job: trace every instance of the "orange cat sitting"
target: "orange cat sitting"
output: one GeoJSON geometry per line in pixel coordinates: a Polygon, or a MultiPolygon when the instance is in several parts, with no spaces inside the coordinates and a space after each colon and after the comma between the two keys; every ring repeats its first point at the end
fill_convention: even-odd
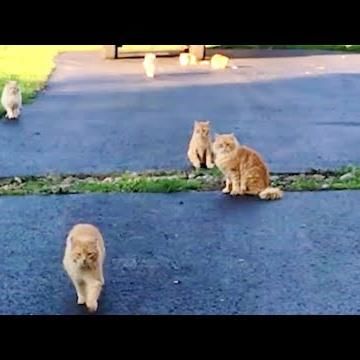
{"type": "Polygon", "coordinates": [[[194,126],[193,133],[190,141],[187,155],[191,163],[196,169],[201,168],[202,165],[206,165],[207,168],[210,169],[214,167],[213,156],[211,147],[210,126],[209,121],[195,121],[194,126]]]}
{"type": "Polygon", "coordinates": [[[282,198],[283,192],[277,188],[270,187],[270,180],[268,168],[261,156],[255,150],[239,144],[234,134],[224,134],[220,135],[216,135],[213,146],[213,150],[215,155],[215,164],[226,177],[226,186],[223,190],[223,193],[229,193],[234,196],[239,195],[255,195],[264,200],[276,200],[282,198]]]}

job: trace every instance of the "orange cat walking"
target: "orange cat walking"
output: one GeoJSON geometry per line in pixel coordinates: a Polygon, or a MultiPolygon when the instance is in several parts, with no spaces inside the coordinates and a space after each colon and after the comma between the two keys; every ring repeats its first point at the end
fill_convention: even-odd
{"type": "Polygon", "coordinates": [[[245,146],[240,145],[234,134],[224,134],[220,135],[216,135],[213,146],[213,150],[215,155],[215,164],[226,177],[226,185],[222,193],[229,193],[234,196],[239,195],[255,195],[264,200],[276,200],[282,198],[283,192],[277,188],[270,187],[270,178],[268,169],[262,157],[254,150],[245,146]]]}
{"type": "Polygon", "coordinates": [[[201,168],[202,165],[206,165],[207,168],[210,169],[214,167],[213,156],[211,146],[210,128],[209,121],[194,121],[194,128],[191,140],[190,141],[187,155],[191,163],[196,169],[201,168]]]}
{"type": "Polygon", "coordinates": [[[98,306],[98,299],[104,284],[103,267],[105,256],[104,240],[100,232],[95,226],[88,224],[78,224],[71,229],[66,241],[66,247],[63,261],[63,265],[67,273],[72,281],[77,293],[78,300],[78,304],[85,304],[89,311],[93,312],[97,310],[98,306]]]}

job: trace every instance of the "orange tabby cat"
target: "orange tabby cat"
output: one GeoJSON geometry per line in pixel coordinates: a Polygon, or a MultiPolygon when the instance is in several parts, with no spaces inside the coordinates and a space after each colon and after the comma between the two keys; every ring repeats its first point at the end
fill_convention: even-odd
{"type": "Polygon", "coordinates": [[[206,165],[206,167],[210,169],[214,167],[213,156],[211,148],[211,142],[209,121],[195,121],[193,133],[190,141],[187,155],[191,163],[196,169],[201,168],[202,165],[206,165]]]}
{"type": "Polygon", "coordinates": [[[229,193],[234,196],[239,195],[255,195],[264,200],[274,200],[282,198],[283,192],[277,188],[270,187],[270,179],[268,169],[263,159],[255,150],[239,144],[234,134],[229,134],[217,135],[216,133],[213,149],[215,156],[215,164],[226,177],[226,186],[223,190],[223,193],[229,193]]]}
{"type": "Polygon", "coordinates": [[[69,233],[66,242],[66,247],[63,261],[63,265],[66,271],[73,283],[78,297],[77,304],[85,304],[89,311],[93,312],[97,310],[99,297],[104,284],[103,267],[105,256],[104,240],[99,230],[94,226],[90,224],[78,224],[73,227],[69,233]]]}

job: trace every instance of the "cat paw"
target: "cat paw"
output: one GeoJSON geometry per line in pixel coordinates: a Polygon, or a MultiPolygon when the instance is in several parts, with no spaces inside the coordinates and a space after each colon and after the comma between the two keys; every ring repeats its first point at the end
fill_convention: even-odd
{"type": "Polygon", "coordinates": [[[227,194],[229,194],[230,193],[230,189],[226,188],[225,187],[222,191],[222,193],[227,194]]]}
{"type": "Polygon", "coordinates": [[[212,163],[208,163],[210,164],[206,164],[207,168],[210,169],[214,168],[215,165],[212,163]]]}
{"type": "Polygon", "coordinates": [[[87,306],[88,311],[92,313],[97,311],[98,305],[97,301],[93,301],[95,302],[90,302],[86,303],[86,308],[87,306]]]}
{"type": "Polygon", "coordinates": [[[245,194],[240,190],[232,190],[230,193],[230,195],[235,196],[239,196],[245,194]]]}
{"type": "Polygon", "coordinates": [[[78,305],[82,305],[86,303],[84,302],[86,302],[84,297],[82,296],[78,296],[77,303],[78,305]]]}

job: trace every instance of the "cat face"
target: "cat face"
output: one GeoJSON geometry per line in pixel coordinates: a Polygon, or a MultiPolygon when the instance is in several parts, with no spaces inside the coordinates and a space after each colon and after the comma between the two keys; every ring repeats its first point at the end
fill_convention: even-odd
{"type": "Polygon", "coordinates": [[[98,257],[98,252],[95,244],[83,243],[76,243],[72,245],[71,253],[72,259],[75,264],[80,268],[93,268],[95,265],[97,261],[98,257]]]}
{"type": "Polygon", "coordinates": [[[11,80],[13,81],[8,81],[6,85],[6,90],[7,88],[8,93],[15,95],[19,93],[19,87],[17,83],[18,82],[11,80]]]}
{"type": "Polygon", "coordinates": [[[217,154],[225,154],[230,153],[236,149],[239,145],[236,138],[233,134],[224,134],[220,135],[216,134],[214,143],[213,144],[213,151],[217,154]]]}
{"type": "Polygon", "coordinates": [[[194,132],[198,135],[205,138],[209,136],[210,130],[210,125],[209,121],[195,121],[194,126],[194,132]]]}

